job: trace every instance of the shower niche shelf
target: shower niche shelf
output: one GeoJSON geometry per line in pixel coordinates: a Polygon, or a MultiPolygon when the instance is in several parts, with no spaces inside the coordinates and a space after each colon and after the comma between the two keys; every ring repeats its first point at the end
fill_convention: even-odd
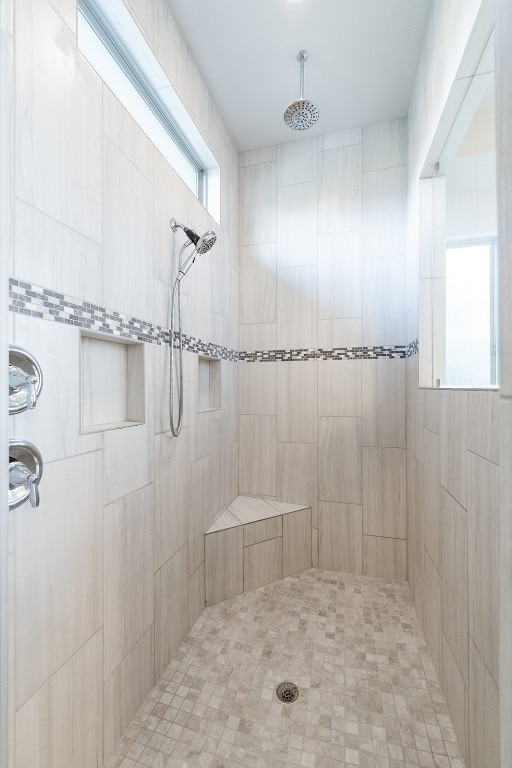
{"type": "Polygon", "coordinates": [[[104,431],[140,425],[145,422],[145,386],[144,363],[144,344],[105,336],[100,334],[82,333],[80,337],[80,367],[81,433],[87,433],[104,431]]]}
{"type": "Polygon", "coordinates": [[[217,410],[221,409],[221,359],[204,357],[198,356],[198,412],[205,412],[217,410]]]}

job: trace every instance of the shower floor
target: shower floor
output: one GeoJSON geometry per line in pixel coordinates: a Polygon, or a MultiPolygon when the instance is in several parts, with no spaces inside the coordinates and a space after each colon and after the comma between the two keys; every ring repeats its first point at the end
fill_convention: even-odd
{"type": "Polygon", "coordinates": [[[113,759],[106,765],[124,768],[212,768],[305,766],[309,768],[417,768],[464,768],[464,763],[406,583],[313,569],[206,608],[126,732],[113,759]],[[290,680],[298,685],[301,697],[293,704],[281,704],[274,695],[277,683],[290,680]]]}

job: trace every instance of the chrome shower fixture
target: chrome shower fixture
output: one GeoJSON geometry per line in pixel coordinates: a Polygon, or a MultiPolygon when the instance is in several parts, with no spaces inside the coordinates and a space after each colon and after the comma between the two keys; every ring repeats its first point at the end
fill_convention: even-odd
{"type": "Polygon", "coordinates": [[[203,254],[209,251],[215,243],[217,238],[216,233],[210,230],[200,236],[195,230],[177,222],[173,217],[169,222],[174,233],[181,228],[188,238],[181,248],[178,261],[178,273],[174,281],[171,296],[170,321],[170,378],[169,409],[170,427],[172,434],[176,437],[181,433],[183,413],[183,350],[180,285],[182,279],[190,269],[195,260],[197,254],[203,254]],[[176,388],[178,400],[178,417],[176,422],[174,416],[174,376],[176,376],[176,388]],[[191,245],[195,246],[189,256],[183,261],[184,250],[191,245]],[[178,356],[175,355],[175,333],[177,333],[178,356]],[[177,309],[178,328],[175,332],[175,315],[177,309]]]}
{"type": "Polygon", "coordinates": [[[284,122],[291,128],[295,130],[306,130],[313,126],[319,118],[319,110],[317,106],[314,102],[304,99],[304,62],[308,60],[310,54],[305,50],[300,50],[296,57],[300,64],[300,95],[299,99],[289,105],[284,114],[284,122]]]}

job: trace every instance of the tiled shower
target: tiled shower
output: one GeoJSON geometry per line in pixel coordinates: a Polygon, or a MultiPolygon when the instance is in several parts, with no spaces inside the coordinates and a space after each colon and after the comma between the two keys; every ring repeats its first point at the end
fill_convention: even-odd
{"type": "MultiPolygon", "coordinates": [[[[1,38],[13,54],[12,189],[1,189],[13,217],[9,253],[8,343],[30,350],[42,366],[44,385],[35,409],[7,417],[9,435],[36,444],[44,460],[39,508],[27,503],[8,514],[6,545],[9,621],[8,709],[4,748],[8,768],[178,768],[178,766],[309,765],[317,768],[508,768],[510,574],[504,561],[510,532],[510,184],[502,175],[500,191],[501,391],[420,389],[419,354],[429,321],[422,298],[437,276],[425,250],[423,188],[419,182],[448,94],[463,86],[475,63],[466,54],[476,37],[489,36],[495,23],[491,0],[434,0],[407,117],[239,153],[165,0],[126,0],[126,5],[220,165],[220,226],[190,191],[76,47],[75,0],[25,0],[14,7],[14,28],[6,13],[1,38]],[[200,257],[183,282],[185,426],[177,439],[169,431],[169,293],[182,240],[169,227],[171,217],[217,233],[216,247],[200,257]],[[211,589],[206,534],[225,514],[235,542],[237,565],[230,566],[235,546],[220,550],[223,567],[235,585],[225,603],[211,589]],[[374,683],[397,723],[418,710],[421,727],[407,735],[366,718],[360,699],[374,683]],[[294,717],[276,709],[271,671],[294,675],[294,656],[303,660],[302,696],[294,717]],[[245,707],[250,715],[237,717],[234,709],[206,733],[207,708],[245,707]],[[229,658],[230,676],[245,691],[245,701],[234,695],[220,667],[229,658]],[[243,560],[260,551],[269,575],[243,560]],[[241,502],[267,511],[247,519],[241,502]],[[270,660],[263,675],[249,652],[270,660]],[[327,712],[321,696],[329,692],[333,708],[327,712]],[[203,737],[186,751],[194,730],[203,737]]],[[[503,169],[512,152],[510,99],[512,14],[508,2],[497,0],[498,146],[503,169]]]]}

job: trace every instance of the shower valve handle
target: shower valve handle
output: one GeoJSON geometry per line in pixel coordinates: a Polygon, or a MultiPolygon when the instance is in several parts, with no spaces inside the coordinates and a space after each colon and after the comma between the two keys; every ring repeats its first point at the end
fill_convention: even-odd
{"type": "Polygon", "coordinates": [[[35,407],[37,398],[36,387],[38,381],[36,376],[27,373],[17,366],[9,365],[9,389],[11,393],[24,389],[27,391],[27,405],[29,409],[33,409],[35,407]]]}
{"type": "Polygon", "coordinates": [[[22,462],[17,461],[9,463],[9,483],[11,487],[29,484],[29,500],[32,507],[35,508],[39,506],[40,499],[38,485],[38,477],[27,468],[22,462]]]}

